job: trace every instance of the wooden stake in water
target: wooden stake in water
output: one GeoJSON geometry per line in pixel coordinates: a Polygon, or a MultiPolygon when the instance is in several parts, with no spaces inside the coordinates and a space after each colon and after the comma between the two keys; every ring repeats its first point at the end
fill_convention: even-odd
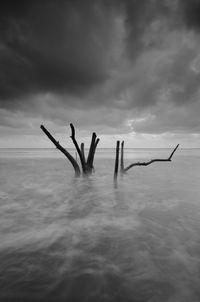
{"type": "Polygon", "coordinates": [[[115,162],[114,175],[114,179],[116,182],[118,174],[119,160],[119,153],[120,145],[120,141],[117,141],[116,146],[116,153],[115,162]]]}
{"type": "Polygon", "coordinates": [[[121,144],[121,157],[120,166],[120,170],[123,175],[124,171],[124,141],[122,141],[121,144]]]}

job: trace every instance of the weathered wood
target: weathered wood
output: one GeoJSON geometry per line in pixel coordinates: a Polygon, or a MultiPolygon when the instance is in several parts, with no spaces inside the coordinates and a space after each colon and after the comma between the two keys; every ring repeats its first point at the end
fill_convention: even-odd
{"type": "Polygon", "coordinates": [[[124,141],[122,141],[121,144],[121,155],[120,168],[120,172],[123,173],[124,173],[124,141]]]}
{"type": "Polygon", "coordinates": [[[174,149],[169,157],[170,158],[164,159],[153,159],[147,162],[138,162],[131,164],[125,168],[124,169],[123,171],[126,172],[130,169],[135,166],[147,166],[155,162],[170,162],[172,158],[173,155],[179,146],[179,143],[174,149]]]}
{"type": "Polygon", "coordinates": [[[168,159],[170,160],[168,161],[170,161],[173,155],[179,146],[179,143],[172,152],[168,159]]]}
{"type": "Polygon", "coordinates": [[[93,150],[91,157],[90,165],[89,168],[92,173],[94,170],[94,163],[93,165],[94,161],[94,158],[97,146],[100,140],[99,138],[96,138],[94,145],[93,150]]]}
{"type": "Polygon", "coordinates": [[[96,133],[93,133],[92,136],[90,147],[87,159],[87,161],[85,157],[84,143],[81,143],[80,148],[76,138],[75,128],[72,123],[70,123],[71,131],[71,136],[70,136],[72,140],[77,152],[75,154],[76,159],[64,148],[56,140],[42,124],[41,127],[42,130],[53,143],[70,161],[74,168],[76,176],[80,176],[81,173],[79,165],[77,161],[77,153],[79,155],[83,175],[87,175],[93,172],[94,171],[94,167],[93,165],[95,152],[100,139],[96,137],[96,133]]]}
{"type": "MultiPolygon", "coordinates": [[[[88,155],[87,162],[88,172],[90,172],[91,173],[93,169],[93,165],[95,150],[98,143],[98,141],[96,145],[96,137],[97,137],[95,132],[93,132],[90,146],[88,155]]],[[[97,140],[99,140],[98,138],[97,140]]]]}
{"type": "Polygon", "coordinates": [[[116,155],[115,160],[114,175],[114,179],[116,182],[118,174],[119,160],[119,153],[120,145],[120,141],[117,141],[116,144],[116,155]]]}
{"type": "Polygon", "coordinates": [[[95,142],[95,150],[96,152],[96,148],[100,140],[98,137],[95,142]]]}
{"type": "Polygon", "coordinates": [[[70,123],[71,131],[71,136],[70,136],[74,144],[80,159],[81,164],[82,168],[84,174],[87,174],[87,170],[83,155],[82,154],[81,150],[76,140],[75,135],[75,129],[72,123],[70,123]]]}
{"type": "Polygon", "coordinates": [[[58,149],[66,156],[71,163],[75,171],[75,176],[79,177],[81,173],[80,170],[79,166],[73,156],[63,147],[60,144],[50,133],[42,124],[40,127],[42,130],[46,135],[52,142],[56,147],[58,149]]]}
{"type": "Polygon", "coordinates": [[[84,147],[84,143],[81,143],[81,151],[84,163],[84,165],[86,165],[85,154],[84,147]]]}

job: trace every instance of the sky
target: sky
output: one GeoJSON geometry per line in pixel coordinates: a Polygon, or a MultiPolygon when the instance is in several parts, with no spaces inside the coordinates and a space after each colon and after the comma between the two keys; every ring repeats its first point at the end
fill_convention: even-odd
{"type": "Polygon", "coordinates": [[[200,0],[30,0],[0,0],[0,148],[49,148],[53,145],[39,128],[42,123],[65,147],[72,147],[69,124],[72,122],[76,128],[77,139],[89,145],[91,134],[94,130],[100,138],[99,147],[115,147],[116,140],[125,140],[125,146],[134,148],[155,147],[173,147],[180,142],[182,148],[200,148],[200,0]]]}

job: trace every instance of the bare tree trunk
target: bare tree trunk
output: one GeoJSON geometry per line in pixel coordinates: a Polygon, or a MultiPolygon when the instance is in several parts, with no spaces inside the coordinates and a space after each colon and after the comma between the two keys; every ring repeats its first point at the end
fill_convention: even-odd
{"type": "Polygon", "coordinates": [[[70,136],[75,146],[77,152],[76,153],[76,159],[64,148],[55,139],[43,125],[40,126],[42,130],[53,143],[69,160],[73,166],[75,171],[75,176],[80,176],[81,172],[80,173],[80,168],[77,162],[77,153],[78,153],[80,160],[83,174],[86,175],[92,173],[93,169],[94,169],[93,165],[95,152],[100,139],[96,137],[96,133],[93,133],[92,136],[91,143],[87,160],[86,162],[84,147],[84,143],[81,143],[81,144],[80,148],[76,140],[75,133],[75,129],[72,123],[70,124],[71,130],[71,136],[70,136]]]}
{"type": "Polygon", "coordinates": [[[84,147],[84,143],[81,143],[81,151],[83,159],[84,165],[86,165],[85,154],[84,147]]]}
{"type": "Polygon", "coordinates": [[[119,160],[119,153],[120,145],[120,141],[117,141],[116,146],[116,153],[115,162],[114,175],[114,179],[116,182],[118,174],[119,160]]]}
{"type": "Polygon", "coordinates": [[[138,162],[131,164],[125,168],[124,169],[123,171],[126,172],[130,169],[135,166],[147,166],[155,162],[170,162],[172,158],[173,155],[179,146],[179,143],[174,149],[170,155],[169,158],[165,159],[153,159],[147,162],[138,162]]]}
{"type": "Polygon", "coordinates": [[[79,177],[81,173],[80,170],[79,166],[77,162],[74,158],[65,148],[61,146],[59,142],[57,141],[56,140],[50,133],[42,124],[40,127],[42,130],[52,142],[56,147],[58,149],[66,156],[71,163],[75,171],[75,176],[78,176],[79,177]]]}
{"type": "Polygon", "coordinates": [[[87,164],[88,172],[91,173],[92,173],[94,167],[93,165],[95,152],[96,150],[96,148],[99,142],[99,138],[97,138],[96,133],[93,133],[92,136],[90,147],[87,160],[87,164]]]}

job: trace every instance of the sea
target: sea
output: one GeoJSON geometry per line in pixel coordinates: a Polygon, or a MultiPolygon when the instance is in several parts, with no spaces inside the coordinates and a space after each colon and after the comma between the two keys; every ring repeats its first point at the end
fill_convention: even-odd
{"type": "MultiPolygon", "coordinates": [[[[126,175],[119,175],[117,181],[113,181],[115,149],[97,149],[94,164],[95,171],[91,176],[76,178],[70,162],[57,149],[0,149],[0,301],[13,302],[29,301],[64,302],[191,302],[200,302],[200,149],[184,149],[178,148],[170,162],[156,162],[148,166],[137,166],[130,169],[126,175]]],[[[137,161],[147,161],[154,158],[168,158],[172,149],[125,149],[125,166],[137,161]]],[[[75,157],[75,150],[70,151],[75,157]]]]}

